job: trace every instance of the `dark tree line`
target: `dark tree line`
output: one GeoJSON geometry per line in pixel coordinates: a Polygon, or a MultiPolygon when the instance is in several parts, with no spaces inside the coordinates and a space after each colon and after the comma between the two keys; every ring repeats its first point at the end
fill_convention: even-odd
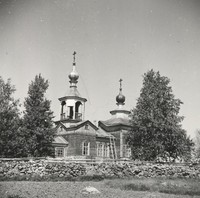
{"type": "Polygon", "coordinates": [[[0,76],[0,157],[25,157],[32,156],[36,157],[45,156],[52,156],[53,154],[52,142],[54,137],[53,123],[52,119],[53,117],[53,113],[50,109],[50,101],[45,98],[45,94],[47,90],[49,85],[48,81],[44,79],[41,75],[37,75],[34,80],[30,83],[28,91],[28,95],[25,99],[24,105],[25,109],[24,114],[20,116],[19,105],[19,101],[14,99],[13,95],[15,91],[15,87],[12,85],[10,80],[4,81],[0,76]]]}

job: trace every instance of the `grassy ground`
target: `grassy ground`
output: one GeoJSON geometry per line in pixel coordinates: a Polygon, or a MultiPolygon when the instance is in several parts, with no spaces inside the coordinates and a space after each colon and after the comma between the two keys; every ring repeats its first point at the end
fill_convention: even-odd
{"type": "Polygon", "coordinates": [[[200,181],[190,180],[184,180],[144,179],[117,179],[113,180],[107,180],[96,182],[91,181],[77,182],[44,182],[18,181],[0,182],[0,197],[3,198],[74,198],[87,197],[110,198],[173,198],[187,198],[191,197],[196,198],[200,198],[200,181]],[[85,195],[81,192],[83,188],[88,186],[92,186],[96,188],[100,191],[100,194],[94,195],[85,195]]]}
{"type": "Polygon", "coordinates": [[[183,195],[190,195],[194,196],[195,195],[200,197],[200,180],[184,179],[169,179],[157,178],[151,179],[153,178],[149,179],[129,179],[120,180],[118,179],[110,181],[105,181],[105,185],[110,187],[112,188],[124,190],[141,191],[157,192],[170,194],[183,195]]]}

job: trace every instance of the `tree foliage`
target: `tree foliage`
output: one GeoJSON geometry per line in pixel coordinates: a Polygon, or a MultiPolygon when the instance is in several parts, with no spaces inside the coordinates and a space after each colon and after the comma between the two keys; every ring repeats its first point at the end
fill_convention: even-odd
{"type": "Polygon", "coordinates": [[[180,106],[182,103],[180,99],[176,99],[172,91],[172,89],[169,85],[170,81],[167,77],[161,76],[159,72],[155,72],[151,70],[144,74],[143,85],[142,90],[141,88],[140,96],[137,101],[136,108],[132,112],[133,130],[129,133],[128,144],[132,147],[133,157],[137,159],[148,160],[154,160],[159,157],[166,159],[175,159],[179,157],[189,157],[192,149],[193,143],[190,139],[186,134],[186,131],[182,129],[181,124],[183,117],[179,115],[180,106]]]}
{"type": "Polygon", "coordinates": [[[0,76],[0,157],[15,157],[22,156],[24,151],[23,149],[24,139],[22,135],[20,130],[21,122],[20,115],[18,107],[19,103],[19,100],[15,100],[13,96],[14,92],[15,92],[15,88],[11,83],[10,79],[8,79],[6,83],[0,76]]]}
{"type": "Polygon", "coordinates": [[[200,129],[198,129],[197,131],[196,129],[195,143],[195,157],[198,159],[200,159],[200,129]]]}
{"type": "Polygon", "coordinates": [[[54,131],[52,128],[53,124],[52,117],[53,113],[50,109],[50,100],[46,99],[44,94],[45,94],[47,90],[49,85],[48,81],[44,79],[41,75],[36,75],[35,79],[31,83],[29,86],[28,92],[28,96],[25,100],[24,106],[25,108],[24,118],[23,123],[24,127],[23,129],[27,142],[28,157],[29,156],[39,157],[44,156],[48,156],[52,155],[53,151],[52,143],[54,136],[54,131]]]}

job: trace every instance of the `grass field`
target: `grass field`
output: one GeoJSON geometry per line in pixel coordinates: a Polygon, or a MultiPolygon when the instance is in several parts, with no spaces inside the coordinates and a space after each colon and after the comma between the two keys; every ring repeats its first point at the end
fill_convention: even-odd
{"type": "Polygon", "coordinates": [[[116,198],[160,198],[187,198],[191,197],[196,198],[200,198],[200,181],[188,179],[189,180],[172,179],[174,180],[168,179],[114,179],[112,180],[105,180],[96,182],[92,181],[76,182],[63,181],[63,182],[52,182],[16,181],[8,181],[0,182],[0,197],[5,198],[78,198],[83,197],[116,198]],[[101,194],[92,195],[88,195],[82,194],[82,190],[88,186],[92,186],[99,190],[101,194]]]}
{"type": "Polygon", "coordinates": [[[119,179],[107,181],[106,180],[105,185],[110,187],[112,188],[124,190],[141,191],[158,192],[163,193],[181,195],[193,195],[200,196],[200,180],[196,180],[188,179],[189,180],[183,179],[158,179],[153,178],[155,179],[150,178],[152,179],[134,179],[126,180],[128,179],[120,180],[119,179]]]}

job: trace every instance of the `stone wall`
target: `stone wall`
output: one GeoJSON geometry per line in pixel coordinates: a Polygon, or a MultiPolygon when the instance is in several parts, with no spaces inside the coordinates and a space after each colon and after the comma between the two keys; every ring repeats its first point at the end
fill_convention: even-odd
{"type": "Polygon", "coordinates": [[[162,177],[185,178],[200,178],[200,166],[198,165],[169,164],[142,163],[138,164],[132,163],[103,163],[99,164],[79,163],[52,162],[47,160],[43,160],[15,161],[8,161],[0,160],[0,179],[10,179],[20,177],[27,180],[30,180],[35,177],[39,177],[44,179],[59,178],[67,178],[71,177],[75,178],[89,176],[91,177],[98,176],[102,178],[109,178],[116,177],[120,178],[129,177],[148,177],[146,178],[155,177],[162,177]]]}

